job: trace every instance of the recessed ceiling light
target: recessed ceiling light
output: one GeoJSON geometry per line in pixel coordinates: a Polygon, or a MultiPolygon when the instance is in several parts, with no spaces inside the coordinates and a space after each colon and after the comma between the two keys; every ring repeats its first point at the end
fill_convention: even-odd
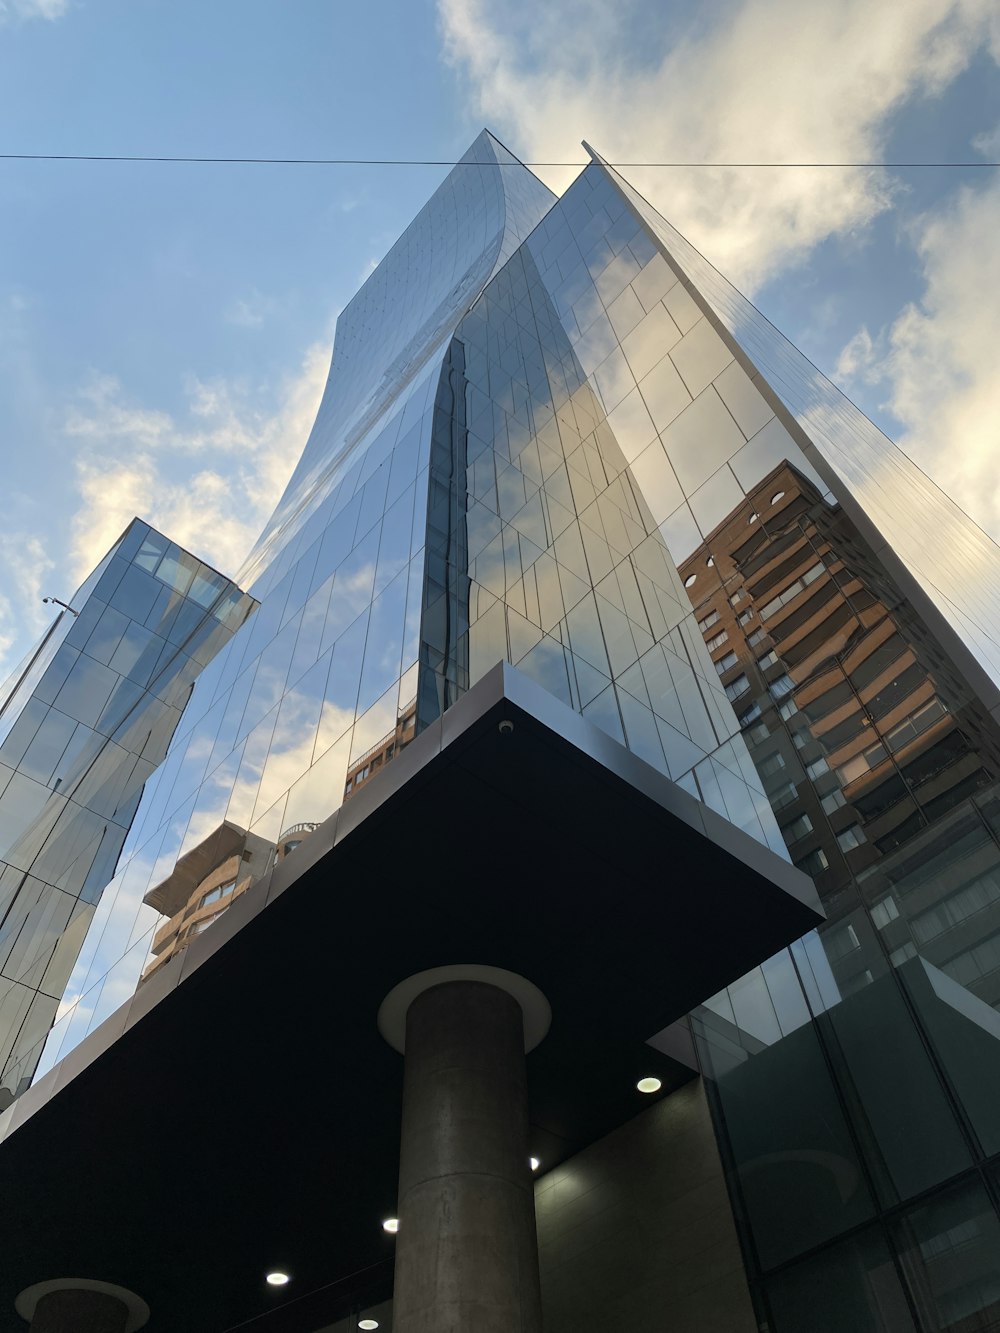
{"type": "Polygon", "coordinates": [[[532,1171],[537,1171],[541,1165],[540,1160],[536,1157],[533,1156],[529,1158],[530,1167],[532,1171]]]}
{"type": "Polygon", "coordinates": [[[368,1318],[359,1321],[358,1325],[358,1329],[367,1331],[371,1330],[375,1330],[379,1328],[378,1321],[368,1318]]]}
{"type": "Polygon", "coordinates": [[[382,1225],[384,1231],[390,1234],[396,1234],[399,1229],[399,1220],[396,1218],[390,1218],[383,1220],[382,1225]]]}
{"type": "Polygon", "coordinates": [[[640,1079],[636,1086],[639,1091],[645,1094],[650,1094],[659,1091],[662,1085],[660,1079],[652,1076],[640,1079]]]}
{"type": "Polygon", "coordinates": [[[266,1274],[266,1280],[268,1284],[274,1286],[283,1286],[289,1283],[290,1279],[290,1275],[281,1271],[273,1271],[266,1274]]]}

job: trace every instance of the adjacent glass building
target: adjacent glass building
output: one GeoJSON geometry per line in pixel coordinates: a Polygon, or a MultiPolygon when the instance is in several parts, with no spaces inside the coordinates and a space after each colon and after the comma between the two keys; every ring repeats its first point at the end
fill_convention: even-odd
{"type": "Polygon", "coordinates": [[[48,1031],[105,887],[111,879],[145,784],[165,755],[199,672],[244,623],[257,604],[228,580],[137,519],[133,521],[0,690],[0,1108],[31,1083],[44,1034],[48,1031]]]}
{"type": "MultiPolygon", "coordinates": [[[[218,917],[240,893],[387,766],[500,660],[507,660],[716,813],[815,878],[829,921],[691,1015],[687,1050],[706,1087],[757,1327],[780,1333],[1000,1330],[1000,695],[997,691],[998,549],[599,156],[558,200],[487,132],[482,134],[340,316],[327,390],[301,460],[238,580],[260,607],[202,669],[160,765],[127,790],[136,801],[79,930],[89,926],[52,1031],[31,1030],[30,1066],[43,1074],[218,917]]],[[[659,1329],[663,1310],[630,1318],[629,1327],[659,1329]]],[[[670,848],[649,875],[670,876],[670,848]]],[[[649,1037],[682,1049],[685,1033],[649,1037]]],[[[405,873],[405,858],[393,849],[391,874],[405,873]]]]}

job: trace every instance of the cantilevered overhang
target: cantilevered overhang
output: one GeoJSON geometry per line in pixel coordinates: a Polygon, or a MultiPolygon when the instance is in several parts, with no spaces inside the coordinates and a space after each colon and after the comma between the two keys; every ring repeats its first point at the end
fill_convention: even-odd
{"type": "Polygon", "coordinates": [[[552,1030],[528,1058],[534,1151],[547,1167],[573,1154],[649,1104],[634,1088],[638,1077],[656,1073],[667,1093],[691,1073],[645,1043],[650,1036],[821,920],[813,883],[503,663],[232,908],[10,1109],[0,1150],[0,1330],[21,1329],[12,1301],[22,1288],[53,1277],[85,1276],[135,1289],[152,1307],[152,1333],[216,1333],[235,1328],[309,1333],[339,1314],[388,1292],[393,1244],[379,1224],[394,1213],[402,1060],[379,1036],[375,1016],[386,992],[414,971],[456,963],[483,963],[523,974],[543,990],[552,1006],[552,1030]],[[275,1292],[262,1279],[275,1266],[294,1274],[294,1284],[275,1292]]]}

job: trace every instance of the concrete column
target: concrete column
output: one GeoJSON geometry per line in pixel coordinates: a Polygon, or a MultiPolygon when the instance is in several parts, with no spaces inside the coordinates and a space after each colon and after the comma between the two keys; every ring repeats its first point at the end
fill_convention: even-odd
{"type": "Polygon", "coordinates": [[[129,1318],[129,1311],[126,1305],[116,1297],[100,1291],[67,1289],[49,1292],[38,1300],[30,1326],[30,1333],[125,1333],[129,1318]]]}
{"type": "Polygon", "coordinates": [[[480,981],[449,981],[421,992],[406,1013],[405,1064],[393,1317],[394,1333],[542,1333],[533,1190],[529,1161],[524,1034],[521,1005],[505,991],[480,981]]]}

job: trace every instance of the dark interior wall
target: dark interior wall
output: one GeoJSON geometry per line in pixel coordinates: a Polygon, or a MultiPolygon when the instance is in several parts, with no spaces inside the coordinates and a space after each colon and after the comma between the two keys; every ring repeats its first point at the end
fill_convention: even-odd
{"type": "Polygon", "coordinates": [[[637,1333],[756,1333],[757,1329],[702,1081],[696,1080],[663,1099],[613,1133],[547,1174],[535,1185],[545,1333],[606,1333],[609,1328],[626,1328],[637,1333]]]}

